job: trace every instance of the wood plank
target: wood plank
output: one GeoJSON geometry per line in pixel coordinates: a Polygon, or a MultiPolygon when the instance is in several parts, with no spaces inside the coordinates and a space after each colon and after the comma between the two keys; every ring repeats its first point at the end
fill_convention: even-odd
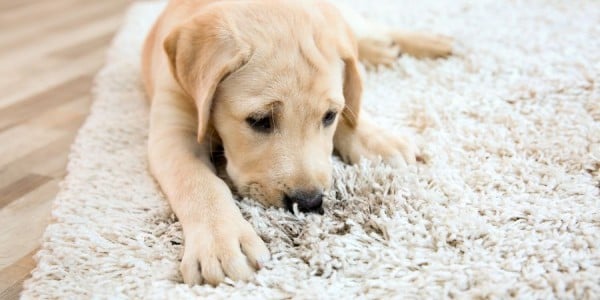
{"type": "Polygon", "coordinates": [[[64,0],[42,1],[35,0],[21,1],[5,0],[0,2],[0,27],[5,28],[19,28],[27,26],[33,20],[45,18],[60,18],[66,9],[73,8],[77,3],[81,3],[81,1],[75,0],[64,0]],[[5,7],[5,3],[18,4],[28,4],[14,7],[11,8],[5,7]]]}
{"type": "Polygon", "coordinates": [[[0,209],[0,254],[0,269],[4,269],[22,258],[24,253],[29,253],[39,246],[41,236],[50,219],[50,212],[54,196],[58,190],[58,178],[48,182],[8,205],[0,209]]]}
{"type": "Polygon", "coordinates": [[[78,2],[70,5],[72,6],[64,9],[73,9],[77,10],[77,14],[69,14],[52,18],[44,17],[26,26],[15,26],[11,24],[7,24],[4,26],[14,26],[12,31],[6,33],[0,40],[0,54],[10,52],[10,49],[21,48],[36,43],[36,37],[50,38],[54,35],[70,31],[80,25],[105,18],[107,16],[112,15],[116,12],[122,10],[122,5],[108,1],[92,1],[88,2],[78,2]]]}
{"type": "Polygon", "coordinates": [[[66,81],[56,86],[31,96],[25,98],[4,108],[0,108],[0,130],[4,129],[13,125],[34,117],[42,112],[78,98],[85,94],[89,93],[93,79],[88,75],[81,75],[66,81]]]}
{"type": "MultiPolygon", "coordinates": [[[[17,51],[10,50],[9,55],[0,56],[0,65],[4,66],[0,70],[0,88],[5,93],[0,101],[3,105],[18,101],[20,97],[27,96],[26,93],[31,90],[30,86],[41,89],[57,84],[57,80],[63,79],[60,75],[67,75],[72,76],[73,69],[89,73],[86,62],[95,62],[93,66],[94,70],[99,67],[103,59],[96,59],[96,54],[103,58],[104,52],[107,45],[103,45],[91,53],[83,50],[79,55],[89,55],[75,61],[72,56],[53,57],[49,54],[71,46],[71,51],[91,41],[98,44],[96,37],[100,37],[101,41],[106,41],[108,35],[112,34],[118,26],[121,18],[121,11],[113,16],[106,17],[102,15],[96,21],[89,20],[81,26],[71,26],[74,28],[66,28],[64,32],[60,32],[49,35],[45,35],[40,39],[33,40],[32,44],[17,51]],[[39,73],[44,74],[43,78],[38,77],[39,73]],[[17,93],[14,96],[11,92],[17,93]],[[9,68],[14,65],[14,69],[9,68]]],[[[111,1],[119,4],[110,7],[126,6],[127,2],[111,1]]],[[[0,37],[0,41],[4,39],[0,37]]]]}
{"type": "Polygon", "coordinates": [[[66,173],[65,167],[68,160],[68,155],[72,140],[74,139],[74,132],[71,132],[51,142],[42,146],[37,150],[31,152],[19,159],[12,161],[7,165],[0,169],[0,188],[4,188],[13,184],[30,173],[34,173],[43,176],[50,177],[56,179],[61,179],[66,173]]]}
{"type": "Polygon", "coordinates": [[[65,166],[67,161],[68,153],[76,132],[85,119],[87,115],[91,101],[91,96],[87,94],[82,97],[77,98],[60,106],[40,114],[33,118],[27,121],[27,125],[32,125],[39,128],[46,128],[59,129],[63,131],[64,135],[55,140],[43,145],[37,150],[31,152],[19,159],[12,161],[1,169],[0,167],[0,189],[12,184],[31,173],[33,173],[54,178],[60,178],[65,175],[65,166]]]}
{"type": "Polygon", "coordinates": [[[75,133],[88,115],[90,105],[92,101],[92,96],[88,90],[87,93],[79,97],[73,99],[53,109],[44,112],[27,121],[28,124],[34,125],[40,127],[47,128],[60,129],[66,132],[71,132],[75,133]]]}
{"type": "Polygon", "coordinates": [[[25,124],[10,128],[7,130],[0,132],[0,143],[2,146],[0,149],[0,168],[2,168],[10,162],[18,159],[26,155],[31,152],[39,149],[50,142],[65,134],[59,130],[39,128],[25,124]]]}
{"type": "Polygon", "coordinates": [[[51,177],[34,174],[26,174],[26,175],[10,185],[6,186],[0,190],[0,209],[9,204],[14,200],[19,198],[38,187],[51,180],[51,177]]]}
{"type": "Polygon", "coordinates": [[[24,280],[30,277],[30,270],[35,267],[35,262],[32,257],[37,250],[37,249],[27,254],[16,262],[0,271],[0,299],[18,299],[21,291],[24,280]]]}
{"type": "Polygon", "coordinates": [[[0,49],[1,58],[0,59],[0,64],[16,67],[24,61],[33,57],[39,57],[47,53],[66,46],[76,44],[86,39],[90,36],[104,33],[115,30],[121,17],[108,13],[97,17],[82,25],[76,25],[67,30],[59,31],[48,33],[41,33],[37,38],[27,41],[21,41],[18,43],[12,43],[8,40],[0,49]],[[20,51],[14,51],[14,49],[19,47],[20,51]]]}
{"type": "MultiPolygon", "coordinates": [[[[27,274],[10,286],[4,289],[0,289],[0,299],[7,300],[17,300],[20,298],[20,294],[23,288],[23,284],[26,279],[31,275],[27,274]]],[[[11,275],[10,272],[9,275],[11,275]]]]}
{"type": "Polygon", "coordinates": [[[104,61],[105,53],[105,48],[100,48],[68,62],[63,59],[49,59],[43,63],[43,66],[38,67],[34,73],[37,75],[34,77],[18,74],[1,82],[0,79],[0,90],[3,90],[4,94],[0,101],[0,108],[6,107],[20,101],[20,100],[61,84],[63,82],[87,74],[91,76],[101,67],[104,61]]]}
{"type": "Polygon", "coordinates": [[[0,9],[5,10],[11,10],[9,11],[15,10],[19,8],[25,7],[26,9],[30,9],[30,4],[32,4],[36,2],[36,0],[31,0],[11,1],[6,0],[1,2],[0,3],[0,9]]]}
{"type": "Polygon", "coordinates": [[[65,59],[71,59],[80,57],[85,54],[96,50],[96,49],[105,47],[112,41],[114,34],[112,31],[101,35],[93,37],[80,43],[59,49],[50,53],[49,52],[49,56],[53,56],[65,59]]]}

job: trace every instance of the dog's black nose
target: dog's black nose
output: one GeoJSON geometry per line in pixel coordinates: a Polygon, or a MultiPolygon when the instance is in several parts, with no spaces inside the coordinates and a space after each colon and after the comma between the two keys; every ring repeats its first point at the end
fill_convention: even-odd
{"type": "Polygon", "coordinates": [[[321,191],[314,190],[316,191],[296,191],[289,195],[286,194],[284,201],[287,209],[293,212],[293,208],[294,204],[298,204],[298,210],[302,212],[313,212],[323,214],[323,210],[322,206],[323,200],[323,195],[321,191]]]}

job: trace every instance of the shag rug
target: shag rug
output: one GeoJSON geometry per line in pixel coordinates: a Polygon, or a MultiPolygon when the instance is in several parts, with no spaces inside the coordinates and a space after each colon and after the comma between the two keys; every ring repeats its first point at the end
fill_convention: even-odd
{"type": "Polygon", "coordinates": [[[393,68],[367,72],[364,105],[382,125],[392,130],[411,129],[424,152],[425,162],[403,171],[372,161],[353,166],[335,161],[333,189],[326,196],[325,215],[295,215],[273,208],[266,209],[245,198],[239,202],[242,212],[269,246],[274,259],[248,283],[226,283],[217,287],[184,285],[178,270],[182,249],[181,229],[158,186],[147,170],[146,153],[148,106],[142,90],[139,67],[141,42],[164,3],[141,3],[133,6],[107,57],[107,64],[97,77],[92,111],[73,146],[67,175],[53,208],[53,223],[46,230],[32,278],[25,283],[23,298],[117,298],[179,299],[196,297],[274,299],[426,298],[557,298],[600,299],[600,1],[507,1],[485,0],[477,1],[339,0],[368,16],[400,28],[425,30],[452,36],[458,41],[457,54],[445,60],[419,60],[403,56],[393,68]]]}

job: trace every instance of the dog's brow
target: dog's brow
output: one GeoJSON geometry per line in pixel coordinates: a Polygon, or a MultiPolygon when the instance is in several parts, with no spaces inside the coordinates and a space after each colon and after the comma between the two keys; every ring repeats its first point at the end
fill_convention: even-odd
{"type": "Polygon", "coordinates": [[[253,115],[259,115],[270,114],[272,113],[282,104],[281,101],[275,100],[277,101],[273,101],[267,102],[263,104],[258,104],[255,106],[251,106],[253,107],[252,112],[253,115]]]}

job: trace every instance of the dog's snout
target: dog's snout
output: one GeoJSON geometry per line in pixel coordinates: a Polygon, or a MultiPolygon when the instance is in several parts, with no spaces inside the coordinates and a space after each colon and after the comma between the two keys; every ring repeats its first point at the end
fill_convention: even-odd
{"type": "Polygon", "coordinates": [[[322,204],[323,202],[323,195],[321,191],[315,190],[313,191],[296,191],[288,195],[286,193],[284,202],[288,210],[293,211],[294,204],[297,204],[299,211],[304,212],[313,212],[323,214],[322,204]]]}

